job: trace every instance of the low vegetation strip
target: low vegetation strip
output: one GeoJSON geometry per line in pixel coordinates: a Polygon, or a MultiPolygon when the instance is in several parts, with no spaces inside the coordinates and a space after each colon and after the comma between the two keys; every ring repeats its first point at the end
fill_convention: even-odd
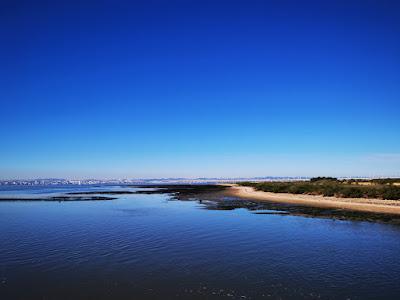
{"type": "Polygon", "coordinates": [[[346,198],[371,198],[391,200],[400,200],[400,179],[359,180],[339,180],[335,178],[327,177],[317,177],[307,181],[277,182],[242,182],[238,184],[244,186],[249,186],[261,191],[277,193],[305,194],[314,195],[332,196],[346,198]]]}

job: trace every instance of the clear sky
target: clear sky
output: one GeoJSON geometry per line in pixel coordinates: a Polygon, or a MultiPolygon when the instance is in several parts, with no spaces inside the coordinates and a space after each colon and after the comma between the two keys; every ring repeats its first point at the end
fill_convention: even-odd
{"type": "Polygon", "coordinates": [[[400,1],[170,1],[11,1],[1,1],[0,16],[1,47],[0,90],[0,178],[23,178],[46,177],[77,178],[200,177],[205,176],[257,176],[278,175],[387,176],[400,175],[400,1]]]}

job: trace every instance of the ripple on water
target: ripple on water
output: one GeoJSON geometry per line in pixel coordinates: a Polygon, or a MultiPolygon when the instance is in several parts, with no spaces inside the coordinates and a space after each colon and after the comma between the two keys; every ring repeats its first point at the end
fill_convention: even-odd
{"type": "Polygon", "coordinates": [[[138,299],[189,298],[220,298],[243,299],[278,298],[292,299],[347,298],[371,299],[376,298],[395,299],[400,291],[400,260],[400,227],[379,224],[290,216],[282,216],[271,211],[249,211],[245,209],[225,211],[206,210],[196,202],[184,201],[166,201],[167,195],[123,195],[117,201],[69,203],[0,203],[0,248],[0,296],[4,299],[11,299],[9,295],[27,299],[59,299],[64,297],[71,299],[105,298],[124,299],[134,297],[138,299]]]}

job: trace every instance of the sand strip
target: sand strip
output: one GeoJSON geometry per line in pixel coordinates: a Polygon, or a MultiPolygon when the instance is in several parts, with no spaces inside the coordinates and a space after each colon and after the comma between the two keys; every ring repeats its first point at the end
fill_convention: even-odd
{"type": "Polygon", "coordinates": [[[227,192],[230,195],[245,199],[263,201],[268,201],[278,203],[284,203],[315,207],[340,209],[354,211],[391,214],[400,215],[400,201],[396,200],[364,199],[366,198],[342,198],[307,195],[303,195],[283,193],[276,193],[257,191],[251,187],[232,185],[227,192]]]}

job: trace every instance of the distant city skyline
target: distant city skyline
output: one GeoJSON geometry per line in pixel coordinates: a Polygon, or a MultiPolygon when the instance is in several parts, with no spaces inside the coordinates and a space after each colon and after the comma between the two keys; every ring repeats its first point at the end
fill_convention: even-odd
{"type": "Polygon", "coordinates": [[[400,176],[400,1],[178,1],[157,1],[147,2],[103,1],[98,3],[61,1],[11,1],[3,4],[0,21],[4,40],[1,48],[0,179],[61,178],[118,178],[299,176],[372,177],[400,176]]]}
{"type": "MultiPolygon", "coordinates": [[[[295,177],[285,176],[266,176],[264,177],[252,177],[230,178],[222,178],[224,177],[216,178],[153,178],[131,179],[62,179],[58,178],[26,179],[18,179],[0,180],[0,186],[50,186],[73,185],[138,185],[161,184],[207,184],[230,183],[237,183],[249,181],[254,182],[299,181],[305,181],[312,180],[312,177],[307,177],[299,176],[295,177]]],[[[364,180],[376,179],[383,177],[338,177],[339,180],[349,180],[347,179],[364,180]]]]}

